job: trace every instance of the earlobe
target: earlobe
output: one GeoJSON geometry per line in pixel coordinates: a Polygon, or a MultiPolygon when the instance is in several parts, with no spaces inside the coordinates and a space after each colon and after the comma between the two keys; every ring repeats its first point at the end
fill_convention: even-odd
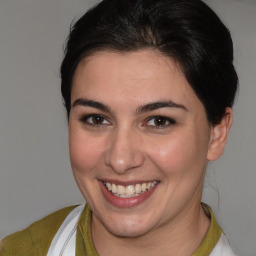
{"type": "Polygon", "coordinates": [[[212,127],[211,134],[208,151],[207,157],[208,161],[214,161],[219,158],[222,154],[227,140],[228,134],[232,124],[233,117],[233,113],[231,108],[227,107],[225,111],[225,113],[220,123],[212,127]]]}

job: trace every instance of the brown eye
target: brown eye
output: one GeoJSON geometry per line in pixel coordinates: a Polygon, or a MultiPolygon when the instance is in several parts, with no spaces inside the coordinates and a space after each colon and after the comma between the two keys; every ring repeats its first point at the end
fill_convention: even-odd
{"type": "Polygon", "coordinates": [[[99,115],[94,115],[96,116],[92,116],[91,119],[91,123],[98,125],[103,123],[104,122],[104,118],[103,117],[99,115]]]}
{"type": "Polygon", "coordinates": [[[162,117],[158,117],[154,119],[154,124],[157,126],[162,126],[166,125],[167,121],[167,119],[162,117]]]}
{"type": "Polygon", "coordinates": [[[147,125],[148,126],[154,128],[165,128],[175,124],[175,121],[173,119],[161,116],[154,116],[156,117],[152,117],[148,120],[147,125]]]}
{"type": "Polygon", "coordinates": [[[84,124],[94,126],[98,126],[109,125],[110,123],[104,116],[97,114],[90,114],[92,115],[87,115],[82,117],[81,119],[80,117],[80,121],[84,124]]]}

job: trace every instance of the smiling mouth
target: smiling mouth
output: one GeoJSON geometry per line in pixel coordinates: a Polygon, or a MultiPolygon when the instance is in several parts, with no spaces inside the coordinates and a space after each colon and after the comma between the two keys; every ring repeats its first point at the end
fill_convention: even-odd
{"type": "Polygon", "coordinates": [[[103,182],[104,186],[106,187],[108,191],[112,193],[114,196],[122,198],[132,198],[140,195],[154,188],[159,182],[157,181],[152,181],[154,182],[140,183],[126,186],[114,184],[114,183],[107,182],[103,182]]]}

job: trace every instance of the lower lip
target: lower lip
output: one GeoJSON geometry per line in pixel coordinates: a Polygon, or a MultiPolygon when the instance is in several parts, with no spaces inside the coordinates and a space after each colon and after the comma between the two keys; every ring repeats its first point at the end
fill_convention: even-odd
{"type": "Polygon", "coordinates": [[[155,190],[159,184],[160,183],[157,184],[151,189],[147,191],[140,195],[130,198],[121,198],[114,195],[107,189],[103,183],[104,182],[99,181],[102,193],[107,202],[108,202],[114,206],[120,208],[127,208],[134,207],[139,205],[148,199],[152,194],[155,190]]]}

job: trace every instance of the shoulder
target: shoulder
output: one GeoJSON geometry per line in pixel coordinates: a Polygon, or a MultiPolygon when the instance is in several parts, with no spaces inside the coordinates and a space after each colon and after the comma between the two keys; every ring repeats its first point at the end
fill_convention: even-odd
{"type": "Polygon", "coordinates": [[[2,244],[2,250],[0,254],[2,256],[7,256],[11,255],[13,256],[17,255],[22,256],[46,255],[48,249],[54,236],[62,223],[67,216],[76,206],[70,206],[57,211],[47,216],[40,220],[35,222],[24,230],[15,233],[10,235],[3,239],[2,244]]]}
{"type": "Polygon", "coordinates": [[[217,244],[214,249],[211,253],[210,256],[236,256],[232,250],[228,240],[224,234],[225,233],[222,233],[217,244]]]}

